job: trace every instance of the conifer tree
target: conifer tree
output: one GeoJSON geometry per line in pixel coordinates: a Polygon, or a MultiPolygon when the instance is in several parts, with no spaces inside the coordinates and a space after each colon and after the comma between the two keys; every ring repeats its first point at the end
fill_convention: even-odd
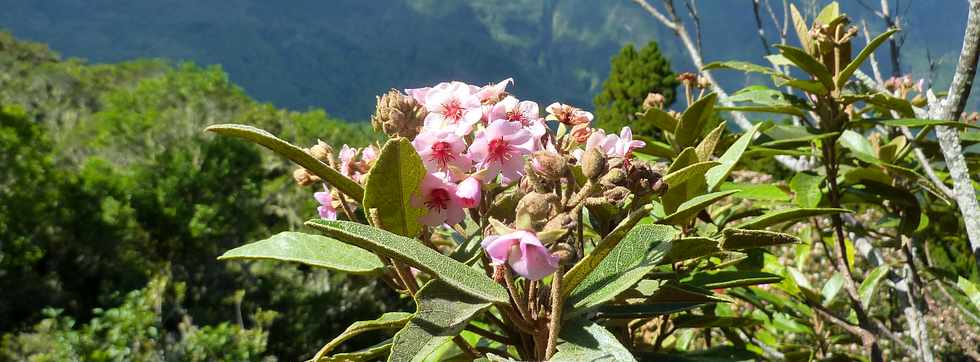
{"type": "Polygon", "coordinates": [[[611,61],[610,73],[603,85],[603,89],[594,99],[598,125],[607,130],[617,130],[624,126],[630,126],[636,135],[652,135],[658,132],[653,126],[639,121],[636,113],[643,111],[642,105],[649,92],[661,93],[665,99],[665,107],[669,107],[675,99],[675,89],[678,83],[667,59],[661,55],[657,43],[652,41],[638,51],[632,44],[627,44],[611,61]]]}

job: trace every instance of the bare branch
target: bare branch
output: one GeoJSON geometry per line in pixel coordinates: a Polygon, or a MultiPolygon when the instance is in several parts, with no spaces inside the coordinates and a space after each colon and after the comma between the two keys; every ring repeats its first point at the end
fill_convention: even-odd
{"type": "Polygon", "coordinates": [[[771,55],[772,53],[767,39],[765,33],[764,28],[760,14],[760,0],[752,0],[753,10],[754,17],[756,22],[757,30],[759,37],[762,43],[763,50],[765,51],[766,55],[771,55]]]}
{"type": "MultiPolygon", "coordinates": [[[[938,119],[958,121],[963,111],[971,90],[980,51],[980,0],[970,0],[967,25],[958,64],[946,98],[938,104],[930,104],[930,113],[938,119]]],[[[955,197],[964,220],[971,246],[976,260],[980,263],[980,208],[964,156],[957,129],[952,127],[937,127],[937,135],[950,175],[953,180],[955,197]]]]}

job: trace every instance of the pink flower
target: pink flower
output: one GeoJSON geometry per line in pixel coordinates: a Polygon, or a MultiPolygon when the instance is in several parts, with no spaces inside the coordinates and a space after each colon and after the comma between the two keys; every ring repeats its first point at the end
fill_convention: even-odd
{"type": "Polygon", "coordinates": [[[337,220],[337,211],[333,204],[333,198],[328,188],[324,185],[324,191],[314,193],[314,197],[320,205],[317,209],[319,215],[322,219],[333,220],[337,220]]]}
{"type": "Polygon", "coordinates": [[[463,208],[471,208],[479,206],[481,199],[481,183],[477,178],[470,176],[458,184],[456,195],[459,199],[463,208]]]}
{"type": "Polygon", "coordinates": [[[412,142],[415,149],[419,154],[422,159],[425,166],[430,172],[442,172],[451,173],[468,172],[472,167],[472,163],[468,156],[463,154],[466,150],[466,145],[462,138],[451,131],[445,130],[423,130],[412,142]]]}
{"type": "Polygon", "coordinates": [[[494,265],[502,265],[506,263],[518,274],[530,280],[539,280],[555,272],[558,266],[558,258],[552,254],[541,242],[534,233],[519,230],[508,234],[490,236],[483,240],[481,245],[486,251],[494,265]]]}
{"type": "Polygon", "coordinates": [[[339,153],[340,165],[340,173],[358,182],[363,182],[366,175],[380,154],[377,148],[371,145],[362,149],[352,148],[345,144],[339,153]]]}
{"type": "Polygon", "coordinates": [[[435,174],[427,174],[424,178],[421,184],[419,193],[413,196],[411,201],[412,207],[423,208],[428,210],[426,214],[418,220],[425,225],[436,227],[445,224],[456,224],[462,221],[464,215],[462,203],[456,195],[457,189],[456,185],[435,174]]]}
{"type": "Polygon", "coordinates": [[[587,124],[591,122],[594,117],[592,113],[567,105],[555,102],[548,106],[546,110],[549,114],[546,118],[549,120],[555,120],[570,126],[581,124],[587,124]]]}
{"type": "Polygon", "coordinates": [[[438,130],[447,129],[454,131],[458,135],[462,136],[470,133],[474,124],[479,122],[483,114],[481,106],[481,102],[469,85],[459,82],[453,82],[446,85],[440,84],[426,92],[424,104],[430,113],[425,118],[423,127],[427,129],[434,129],[438,130]]]}
{"type": "Polygon", "coordinates": [[[508,78],[495,84],[488,85],[481,88],[476,92],[476,96],[484,103],[489,102],[495,102],[499,99],[501,95],[505,94],[506,86],[514,83],[513,78],[508,78]]]}
{"type": "Polygon", "coordinates": [[[344,176],[351,177],[355,174],[355,158],[358,152],[359,151],[355,148],[350,147],[345,143],[339,153],[340,165],[340,171],[344,176]]]}
{"type": "MultiPolygon", "coordinates": [[[[608,135],[601,129],[595,129],[586,141],[585,150],[593,148],[597,148],[607,156],[629,158],[632,154],[633,149],[641,148],[645,146],[645,142],[637,140],[633,140],[630,127],[623,127],[621,131],[620,135],[612,134],[608,135]]],[[[577,159],[584,153],[581,149],[574,153],[577,159]]]]}
{"type": "Polygon", "coordinates": [[[485,129],[478,131],[474,140],[469,149],[470,156],[477,164],[478,168],[487,170],[487,179],[492,180],[500,173],[503,184],[508,184],[520,178],[523,170],[523,156],[529,154],[534,151],[534,141],[530,132],[524,129],[519,122],[513,122],[502,119],[498,119],[491,122],[485,129]]]}

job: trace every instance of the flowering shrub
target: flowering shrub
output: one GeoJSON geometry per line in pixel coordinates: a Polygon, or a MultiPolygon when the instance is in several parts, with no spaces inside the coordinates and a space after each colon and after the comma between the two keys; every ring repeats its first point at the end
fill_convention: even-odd
{"type": "MultiPolygon", "coordinates": [[[[845,221],[855,219],[850,208],[885,218],[870,235],[900,235],[908,240],[929,226],[924,216],[930,199],[943,194],[932,181],[900,163],[911,163],[911,147],[906,136],[870,131],[874,127],[922,127],[922,132],[945,122],[915,118],[922,86],[908,79],[894,79],[877,86],[857,69],[895,30],[877,37],[852,60],[849,43],[854,33],[835,5],[827,7],[811,27],[793,10],[803,49],[780,45],[772,68],[741,62],[714,63],[704,67],[765,73],[788,92],[753,85],[726,98],[722,108],[706,77],[681,73],[688,107],[682,112],[666,110],[662,96],[651,95],[636,119],[659,130],[658,139],[635,137],[628,126],[613,132],[592,128],[593,114],[558,102],[545,107],[509,94],[510,79],[481,87],[454,81],[379,96],[372,124],[389,138],[382,147],[342,148],[337,154],[323,142],[304,150],[255,128],[238,125],[212,125],[210,131],[249,139],[285,156],[302,166],[293,174],[301,186],[322,182],[327,190],[315,192],[319,216],[306,223],[311,233],[287,232],[228,251],[221,259],[275,259],[376,277],[416,301],[416,313],[393,312],[355,324],[321,348],[312,360],[434,360],[459,359],[580,361],[654,359],[669,353],[695,358],[739,359],[853,358],[858,343],[872,360],[882,360],[881,336],[890,336],[889,348],[906,345],[868,312],[881,280],[889,276],[908,299],[913,294],[902,278],[919,278],[911,266],[906,277],[894,274],[870,242],[845,238],[845,221]],[[736,165],[763,168],[777,157],[793,156],[822,165],[798,170],[787,184],[770,184],[771,175],[742,171],[733,179],[736,165]],[[788,115],[785,123],[759,122],[741,134],[729,134],[720,111],[749,111],[788,115]],[[397,330],[393,337],[361,352],[333,353],[343,342],[362,332],[379,329],[397,330]],[[857,267],[855,247],[865,251],[867,274],[857,267]],[[806,73],[802,80],[779,67],[791,64],[806,73]],[[785,333],[798,343],[786,346],[774,336],[785,333]],[[821,229],[823,219],[830,219],[830,232],[821,229]],[[824,255],[815,254],[815,244],[823,245],[824,255]],[[727,342],[712,349],[713,339],[727,342]],[[833,234],[832,248],[823,238],[833,234]]],[[[892,247],[911,256],[911,242],[892,247]]],[[[962,289],[975,295],[976,288],[961,279],[962,289]]]]}

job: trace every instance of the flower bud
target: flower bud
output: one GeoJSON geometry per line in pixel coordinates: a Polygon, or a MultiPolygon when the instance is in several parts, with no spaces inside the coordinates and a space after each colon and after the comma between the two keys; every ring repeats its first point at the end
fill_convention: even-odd
{"type": "Polygon", "coordinates": [[[615,206],[620,207],[625,203],[626,199],[630,196],[631,192],[625,187],[621,186],[617,186],[613,188],[608,190],[603,193],[604,198],[611,204],[615,206]]]}
{"type": "Polygon", "coordinates": [[[576,220],[567,213],[561,213],[550,219],[544,226],[543,230],[572,230],[578,226],[576,220]]]}
{"type": "Polygon", "coordinates": [[[665,98],[662,94],[658,93],[654,93],[650,92],[646,97],[642,105],[642,109],[645,111],[652,108],[663,109],[664,104],[665,102],[665,98]]]}
{"type": "Polygon", "coordinates": [[[920,94],[918,94],[910,101],[913,106],[921,108],[926,106],[927,104],[927,98],[920,94]]]}
{"type": "Polygon", "coordinates": [[[547,193],[531,192],[526,195],[518,202],[516,212],[516,223],[518,228],[529,230],[536,230],[542,225],[557,211],[559,201],[558,196],[552,193],[547,193]]]}
{"type": "Polygon", "coordinates": [[[481,199],[481,185],[479,180],[474,177],[468,177],[457,185],[456,196],[460,199],[460,203],[463,208],[471,208],[479,206],[481,199]]]}
{"type": "Polygon", "coordinates": [[[567,170],[567,163],[565,159],[557,153],[550,151],[538,151],[533,154],[532,162],[531,162],[533,170],[544,179],[550,181],[556,181],[566,174],[567,170]]]}
{"type": "Polygon", "coordinates": [[[552,255],[557,257],[560,264],[568,266],[570,265],[574,265],[578,259],[577,252],[574,247],[573,247],[567,243],[562,242],[555,244],[552,248],[552,255]]]}
{"type": "Polygon", "coordinates": [[[591,180],[597,180],[606,172],[606,160],[601,151],[597,148],[592,148],[585,151],[585,153],[582,157],[582,170],[584,175],[591,180]]]}
{"type": "Polygon", "coordinates": [[[332,152],[332,148],[327,144],[321,140],[318,140],[316,145],[310,147],[307,151],[310,155],[324,163],[329,163],[331,158],[332,152]]]}
{"type": "Polygon", "coordinates": [[[677,80],[679,81],[686,86],[690,86],[694,85],[697,80],[697,75],[693,73],[689,72],[686,72],[682,73],[677,76],[677,80]]]}
{"type": "Polygon", "coordinates": [[[293,173],[293,177],[296,182],[301,186],[308,186],[322,180],[319,177],[311,173],[305,168],[297,168],[293,173]]]}
{"type": "Polygon", "coordinates": [[[602,186],[609,188],[625,185],[627,179],[627,175],[625,171],[621,168],[610,168],[606,174],[599,181],[602,186]]]}
{"type": "Polygon", "coordinates": [[[711,83],[709,79],[707,77],[699,75],[697,79],[697,84],[699,88],[707,89],[711,87],[711,83]]]}
{"type": "Polygon", "coordinates": [[[390,137],[405,137],[411,139],[417,135],[422,125],[427,112],[424,107],[420,104],[412,97],[400,93],[399,91],[393,89],[384,95],[377,97],[377,103],[375,112],[370,119],[375,130],[383,132],[390,137]]]}

